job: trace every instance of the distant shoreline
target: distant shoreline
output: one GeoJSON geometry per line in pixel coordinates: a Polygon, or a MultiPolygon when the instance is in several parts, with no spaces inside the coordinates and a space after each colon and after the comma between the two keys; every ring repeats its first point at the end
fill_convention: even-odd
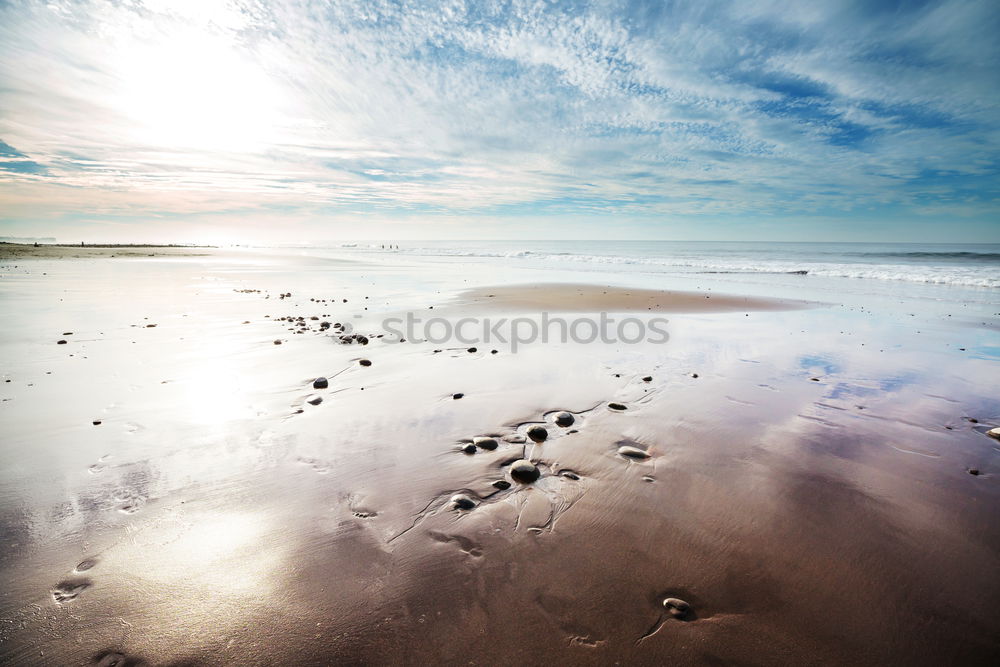
{"type": "Polygon", "coordinates": [[[45,244],[0,242],[0,260],[27,259],[57,259],[112,258],[145,256],[198,256],[210,254],[218,249],[213,246],[138,244],[89,244],[85,245],[59,244],[45,244]]]}
{"type": "Polygon", "coordinates": [[[216,248],[219,246],[191,244],[128,244],[92,243],[88,244],[82,243],[78,244],[66,243],[28,243],[0,241],[0,245],[9,246],[37,248],[46,247],[60,247],[77,248],[81,247],[92,248],[216,248]]]}

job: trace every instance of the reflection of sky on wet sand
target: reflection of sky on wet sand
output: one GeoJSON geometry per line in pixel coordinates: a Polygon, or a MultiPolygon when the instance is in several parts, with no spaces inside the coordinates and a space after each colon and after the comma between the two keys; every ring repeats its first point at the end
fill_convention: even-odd
{"type": "MultiPolygon", "coordinates": [[[[630,438],[658,448],[650,469],[692,514],[672,517],[678,527],[695,526],[695,517],[725,535],[786,530],[789,509],[813,492],[835,507],[868,508],[870,524],[929,530],[954,516],[942,508],[993,498],[987,485],[1000,474],[997,446],[977,425],[1000,421],[996,330],[954,326],[937,317],[909,317],[904,307],[877,313],[836,306],[798,312],[672,315],[667,346],[530,346],[515,357],[449,351],[439,356],[418,345],[339,346],[322,337],[292,335],[263,315],[326,313],[345,320],[371,286],[347,273],[315,295],[348,295],[349,304],[310,305],[318,275],[310,273],[302,286],[281,267],[250,273],[231,263],[220,268],[201,262],[124,264],[86,287],[80,264],[45,266],[52,279],[75,283],[73,297],[54,297],[51,281],[21,278],[15,290],[4,283],[3,299],[17,303],[4,336],[7,376],[1,408],[6,430],[0,477],[3,580],[10,592],[0,610],[19,627],[2,650],[30,664],[41,645],[52,658],[89,655],[113,645],[166,659],[180,659],[223,638],[252,638],[250,626],[279,613],[314,627],[318,619],[342,630],[364,616],[370,600],[405,599],[434,567],[418,548],[420,530],[389,545],[435,500],[482,474],[479,459],[454,454],[456,439],[486,433],[552,408],[583,410],[615,397],[633,407],[625,416],[595,411],[577,445],[552,443],[562,464],[608,477],[603,439],[630,438]],[[85,578],[92,583],[76,600],[56,607],[49,592],[59,581],[85,578]],[[244,287],[296,292],[298,306],[232,291],[244,287]],[[304,404],[316,374],[332,378],[321,406],[304,404]],[[722,484],[756,514],[724,504],[707,505],[722,484]],[[61,639],[87,630],[83,653],[61,639]],[[54,338],[72,329],[72,345],[55,347],[54,338]],[[98,562],[83,574],[72,569],[86,557],[98,562]],[[355,363],[361,354],[377,361],[366,370],[355,363]],[[985,473],[976,479],[965,471],[975,465],[985,473]]],[[[442,511],[426,520],[448,545],[463,526],[442,511]]],[[[551,510],[533,495],[496,509],[496,526],[523,503],[543,515],[551,510]]],[[[627,497],[591,491],[580,506],[626,504],[627,497]]],[[[587,513],[568,510],[560,526],[583,522],[587,513]]],[[[252,655],[245,645],[226,655],[233,659],[252,655]]],[[[816,537],[802,534],[803,559],[816,537]]]]}

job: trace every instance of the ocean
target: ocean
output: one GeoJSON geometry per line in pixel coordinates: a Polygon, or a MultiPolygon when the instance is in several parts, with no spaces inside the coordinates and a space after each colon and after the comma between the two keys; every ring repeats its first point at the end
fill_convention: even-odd
{"type": "Polygon", "coordinates": [[[315,246],[362,254],[393,252],[435,258],[501,259],[519,263],[527,268],[561,268],[585,271],[711,275],[739,274],[756,275],[788,275],[945,285],[993,289],[1000,288],[1000,244],[810,243],[744,242],[613,241],[414,241],[398,243],[399,249],[385,250],[380,242],[355,242],[315,246]]]}

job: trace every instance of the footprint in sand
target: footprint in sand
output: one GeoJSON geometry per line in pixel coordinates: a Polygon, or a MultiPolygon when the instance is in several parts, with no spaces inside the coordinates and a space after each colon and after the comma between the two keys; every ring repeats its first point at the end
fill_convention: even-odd
{"type": "Polygon", "coordinates": [[[82,578],[77,579],[65,580],[56,585],[51,592],[53,598],[56,603],[62,604],[70,602],[76,599],[85,589],[89,588],[92,584],[91,579],[82,578]]]}
{"type": "Polygon", "coordinates": [[[432,530],[427,533],[431,538],[438,542],[446,544],[453,543],[457,545],[462,552],[474,557],[481,557],[483,553],[478,544],[466,537],[459,535],[447,534],[432,530]]]}
{"type": "Polygon", "coordinates": [[[329,464],[314,458],[302,457],[298,457],[297,461],[302,464],[310,466],[314,471],[320,474],[325,474],[329,472],[329,464]]]}

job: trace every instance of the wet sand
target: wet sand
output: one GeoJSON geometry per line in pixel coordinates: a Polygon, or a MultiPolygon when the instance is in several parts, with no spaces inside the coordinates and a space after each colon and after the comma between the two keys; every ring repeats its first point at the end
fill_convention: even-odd
{"type": "Polygon", "coordinates": [[[665,294],[618,286],[491,284],[443,289],[453,277],[417,275],[411,265],[357,266],[212,251],[204,257],[3,261],[0,408],[5,436],[0,452],[0,663],[35,665],[499,664],[991,664],[999,657],[1000,443],[985,433],[1000,423],[996,331],[986,323],[964,326],[898,311],[877,314],[848,307],[717,297],[716,291],[670,297],[670,341],[663,345],[538,343],[510,352],[379,338],[379,318],[418,305],[469,316],[502,310],[638,311],[667,303],[665,294]],[[365,337],[344,341],[338,323],[365,337]],[[664,607],[667,597],[685,601],[691,608],[664,607]]]}
{"type": "Polygon", "coordinates": [[[457,305],[461,308],[500,310],[518,312],[668,312],[688,313],[709,312],[736,312],[788,310],[812,307],[809,303],[797,300],[727,295],[708,292],[671,291],[620,287],[612,285],[588,285],[557,283],[534,283],[519,285],[485,286],[468,290],[458,296],[457,305]]]}

